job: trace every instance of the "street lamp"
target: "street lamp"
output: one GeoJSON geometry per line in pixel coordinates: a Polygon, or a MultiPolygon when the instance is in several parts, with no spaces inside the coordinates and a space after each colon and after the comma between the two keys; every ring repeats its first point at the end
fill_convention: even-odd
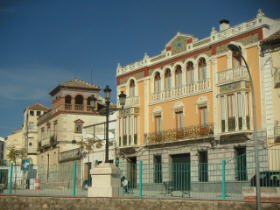
{"type": "Polygon", "coordinates": [[[227,46],[232,52],[233,56],[237,58],[241,58],[245,64],[249,76],[250,84],[252,92],[253,113],[254,131],[253,137],[254,141],[254,157],[256,166],[255,167],[256,181],[256,185],[257,209],[260,210],[261,208],[260,202],[261,202],[260,182],[259,175],[259,168],[258,149],[258,140],[256,137],[257,128],[256,121],[256,115],[255,98],[255,94],[254,87],[250,71],[249,67],[245,59],[242,54],[241,47],[237,44],[232,42],[227,45],[227,46]]]}
{"type": "MultiPolygon", "coordinates": [[[[109,163],[109,125],[110,103],[110,99],[111,91],[112,91],[108,85],[107,85],[104,90],[105,96],[105,103],[106,107],[105,111],[106,119],[106,136],[105,153],[105,163],[109,163]]],[[[120,95],[119,93],[119,98],[120,104],[122,107],[123,108],[125,104],[126,98],[126,93],[125,95],[122,91],[120,95]]],[[[93,94],[90,98],[89,96],[90,105],[93,109],[95,108],[97,99],[96,98],[93,94]]],[[[120,109],[111,109],[112,111],[116,111],[120,109]]]]}

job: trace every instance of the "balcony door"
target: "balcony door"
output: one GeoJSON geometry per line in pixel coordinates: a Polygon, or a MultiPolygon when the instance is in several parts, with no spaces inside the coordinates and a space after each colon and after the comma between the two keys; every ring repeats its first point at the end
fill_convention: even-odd
{"type": "Polygon", "coordinates": [[[155,133],[156,139],[154,140],[159,141],[160,141],[162,137],[162,126],[161,115],[157,115],[156,117],[155,115],[155,133]]]}
{"type": "Polygon", "coordinates": [[[200,120],[200,134],[202,135],[207,134],[208,128],[208,121],[207,110],[207,106],[203,106],[199,108],[200,120]]]}
{"type": "Polygon", "coordinates": [[[184,131],[183,130],[183,111],[180,111],[176,112],[176,138],[178,139],[183,138],[184,131]]]}

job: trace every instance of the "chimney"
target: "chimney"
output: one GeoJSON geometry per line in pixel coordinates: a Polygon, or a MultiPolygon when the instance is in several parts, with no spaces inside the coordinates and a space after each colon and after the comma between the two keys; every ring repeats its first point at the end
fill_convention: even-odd
{"type": "Polygon", "coordinates": [[[230,24],[228,23],[230,23],[227,19],[224,19],[220,20],[219,24],[220,22],[220,31],[223,31],[229,28],[230,28],[230,24]]]}

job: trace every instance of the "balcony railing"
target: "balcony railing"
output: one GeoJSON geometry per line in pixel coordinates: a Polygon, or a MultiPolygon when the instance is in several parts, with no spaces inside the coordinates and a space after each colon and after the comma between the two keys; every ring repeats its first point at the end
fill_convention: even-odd
{"type": "Polygon", "coordinates": [[[91,111],[93,111],[93,107],[88,105],[87,107],[87,111],[93,112],[91,111]]]}
{"type": "Polygon", "coordinates": [[[217,85],[221,85],[234,82],[240,81],[242,80],[249,81],[249,76],[247,70],[245,66],[241,66],[238,68],[234,68],[222,71],[217,73],[217,85]]]}
{"type": "Polygon", "coordinates": [[[72,110],[72,104],[65,104],[65,110],[72,110]]]}
{"type": "Polygon", "coordinates": [[[80,148],[76,148],[78,149],[68,150],[70,151],[60,152],[59,155],[59,162],[74,160],[80,159],[82,156],[82,151],[81,153],[80,148]]]}
{"type": "MultiPolygon", "coordinates": [[[[129,96],[126,98],[125,107],[130,107],[139,106],[139,96],[129,96]]],[[[118,105],[120,108],[119,99],[118,101],[118,105]]]]}
{"type": "Polygon", "coordinates": [[[276,70],[274,74],[274,87],[276,88],[280,87],[280,68],[276,70]]]}
{"type": "Polygon", "coordinates": [[[191,84],[188,84],[182,87],[165,90],[158,92],[152,93],[152,103],[161,102],[159,101],[169,100],[180,97],[185,97],[198,94],[206,91],[210,89],[210,85],[209,80],[204,80],[202,81],[198,81],[191,84]]]}
{"type": "Polygon", "coordinates": [[[146,134],[147,138],[147,144],[161,143],[166,142],[170,142],[178,140],[199,138],[202,137],[213,135],[214,129],[213,123],[208,123],[206,126],[202,127],[200,125],[196,126],[185,127],[179,130],[175,129],[170,129],[159,132],[154,132],[146,134]]]}
{"type": "Polygon", "coordinates": [[[56,146],[58,144],[57,137],[58,136],[54,135],[50,137],[50,145],[52,146],[56,146]]]}
{"type": "Polygon", "coordinates": [[[82,111],[84,110],[84,106],[80,104],[75,104],[75,110],[82,111]]]}

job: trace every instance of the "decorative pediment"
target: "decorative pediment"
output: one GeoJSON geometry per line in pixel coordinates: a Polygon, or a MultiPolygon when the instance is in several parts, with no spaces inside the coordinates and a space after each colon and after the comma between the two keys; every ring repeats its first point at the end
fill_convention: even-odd
{"type": "Polygon", "coordinates": [[[182,34],[179,32],[178,32],[175,37],[172,38],[166,45],[166,51],[171,51],[172,56],[173,55],[184,51],[188,48],[186,48],[187,44],[192,43],[194,37],[192,35],[186,34],[182,34]]]}

